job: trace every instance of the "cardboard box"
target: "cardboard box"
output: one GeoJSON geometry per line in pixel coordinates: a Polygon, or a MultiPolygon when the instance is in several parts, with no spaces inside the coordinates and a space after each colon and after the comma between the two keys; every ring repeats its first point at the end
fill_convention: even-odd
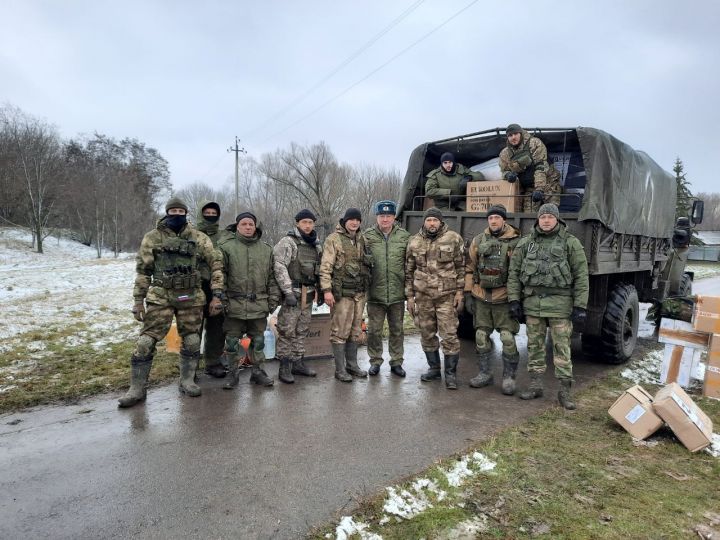
{"type": "Polygon", "coordinates": [[[332,356],[332,348],[330,342],[330,323],[331,317],[329,313],[322,314],[313,314],[305,341],[305,358],[322,358],[332,356]]]}
{"type": "Polygon", "coordinates": [[[496,204],[503,204],[506,208],[508,212],[517,212],[516,208],[521,208],[520,199],[516,197],[519,193],[519,189],[518,182],[510,183],[501,179],[500,181],[489,181],[469,182],[467,186],[467,212],[486,212],[492,206],[496,204]]]}
{"type": "Polygon", "coordinates": [[[715,399],[720,399],[720,334],[716,334],[712,336],[707,357],[704,381],[703,390],[703,395],[715,399]]]}
{"type": "Polygon", "coordinates": [[[720,334],[720,297],[698,295],[693,316],[693,327],[697,330],[713,334],[720,334]]]}
{"type": "Polygon", "coordinates": [[[691,323],[673,319],[663,318],[661,320],[658,336],[658,341],[662,343],[678,345],[685,347],[703,350],[707,350],[710,334],[695,329],[691,323]]]}
{"type": "Polygon", "coordinates": [[[690,386],[690,382],[693,377],[701,360],[702,354],[702,350],[688,347],[684,347],[680,345],[666,344],[664,354],[660,377],[660,382],[664,384],[675,382],[686,388],[690,386]]]}
{"type": "Polygon", "coordinates": [[[655,413],[665,421],[685,447],[692,452],[700,451],[711,443],[713,426],[709,417],[700,409],[677,383],[671,383],[660,390],[655,396],[653,406],[655,413]]]}
{"type": "Polygon", "coordinates": [[[662,419],[654,412],[652,405],[652,396],[640,386],[636,385],[625,391],[615,402],[608,411],[609,415],[634,437],[638,439],[645,439],[659,429],[663,423],[662,419]]]}

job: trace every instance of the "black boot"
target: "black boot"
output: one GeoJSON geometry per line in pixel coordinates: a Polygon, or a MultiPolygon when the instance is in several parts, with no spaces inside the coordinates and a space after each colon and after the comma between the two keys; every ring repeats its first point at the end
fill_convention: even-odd
{"type": "Polygon", "coordinates": [[[237,338],[228,338],[226,341],[226,350],[224,354],[225,359],[227,362],[227,373],[225,383],[222,389],[229,390],[235,389],[239,382],[238,364],[239,358],[239,344],[237,338]]]}
{"type": "Polygon", "coordinates": [[[368,374],[371,376],[375,376],[379,374],[381,365],[379,364],[371,364],[370,369],[369,367],[368,374]]]}
{"type": "Polygon", "coordinates": [[[200,355],[199,352],[195,353],[191,353],[183,348],[180,353],[180,379],[179,388],[180,392],[191,397],[198,397],[202,394],[202,390],[195,382],[195,374],[200,355]]]}
{"type": "Polygon", "coordinates": [[[292,366],[291,373],[295,375],[299,375],[309,377],[316,377],[317,373],[305,365],[303,358],[301,358],[292,362],[292,366]]]}
{"type": "Polygon", "coordinates": [[[345,347],[345,353],[346,371],[353,376],[363,378],[368,376],[368,372],[360,368],[358,364],[357,355],[358,344],[355,342],[346,342],[345,347]]]}
{"type": "Polygon", "coordinates": [[[558,399],[560,403],[565,409],[570,410],[576,410],[576,404],[572,401],[571,394],[572,379],[560,379],[560,389],[558,393],[558,399]]]}
{"type": "Polygon", "coordinates": [[[456,371],[459,360],[459,354],[454,354],[452,355],[445,355],[444,361],[445,363],[445,380],[446,388],[455,390],[457,388],[456,371]]]}
{"type": "Polygon", "coordinates": [[[219,358],[210,359],[205,357],[205,374],[209,375],[215,378],[224,378],[226,375],[226,370],[219,358]]]}
{"type": "Polygon", "coordinates": [[[403,378],[407,375],[401,364],[397,364],[395,365],[391,365],[390,369],[391,373],[399,377],[403,378]]]}
{"type": "Polygon", "coordinates": [[[278,377],[280,381],[289,384],[295,383],[292,373],[291,368],[291,363],[290,359],[286,358],[279,358],[280,367],[279,368],[278,377]]]}
{"type": "Polygon", "coordinates": [[[352,376],[346,371],[345,352],[345,343],[332,343],[335,365],[335,378],[343,382],[352,382],[353,380],[352,376]]]}
{"type": "Polygon", "coordinates": [[[131,359],[131,383],[130,387],[124,396],[119,399],[118,404],[119,408],[126,408],[131,407],[146,399],[146,386],[152,364],[153,357],[152,355],[144,357],[133,355],[131,359]]]}
{"type": "Polygon", "coordinates": [[[493,383],[493,376],[490,367],[490,357],[491,353],[489,352],[479,353],[478,358],[479,373],[469,381],[469,386],[475,388],[481,388],[489,385],[493,383]]]}
{"type": "Polygon", "coordinates": [[[516,390],[516,376],[519,359],[519,355],[517,354],[511,356],[503,353],[503,368],[502,391],[503,395],[513,395],[516,390]]]}
{"type": "Polygon", "coordinates": [[[260,365],[253,365],[250,378],[250,382],[263,386],[270,387],[274,385],[274,380],[270,377],[269,377],[264,369],[262,364],[260,365]]]}
{"type": "Polygon", "coordinates": [[[525,400],[535,399],[543,396],[544,391],[543,388],[543,374],[535,372],[530,372],[530,382],[528,388],[519,393],[519,398],[525,400]]]}
{"type": "Polygon", "coordinates": [[[429,370],[421,375],[421,381],[427,381],[439,380],[442,378],[440,366],[440,355],[439,351],[425,351],[426,358],[429,366],[429,370]]]}

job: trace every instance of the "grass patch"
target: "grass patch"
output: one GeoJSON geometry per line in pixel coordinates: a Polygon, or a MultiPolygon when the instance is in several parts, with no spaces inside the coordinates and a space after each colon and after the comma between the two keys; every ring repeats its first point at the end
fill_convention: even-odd
{"type": "Polygon", "coordinates": [[[720,263],[709,261],[691,261],[686,266],[686,271],[694,273],[694,280],[712,277],[720,275],[720,263]]]}
{"type": "MultiPolygon", "coordinates": [[[[361,503],[353,519],[369,524],[372,530],[384,538],[442,538],[454,526],[470,517],[480,517],[488,527],[477,537],[488,538],[670,538],[693,537],[696,525],[708,525],[707,512],[717,512],[720,507],[720,460],[703,451],[692,455],[665,429],[654,435],[657,447],[634,446],[631,437],[607,415],[607,410],[619,393],[632,384],[619,376],[620,367],[578,394],[579,409],[572,413],[553,408],[469,449],[481,452],[498,463],[493,471],[472,476],[462,487],[448,490],[449,496],[418,516],[398,523],[393,520],[382,525],[384,492],[361,503]]],[[[720,420],[720,401],[692,396],[717,425],[720,420]]],[[[311,532],[309,538],[323,538],[329,533],[334,539],[334,526],[330,525],[311,532]]],[[[417,476],[428,477],[435,467],[417,476]]],[[[646,387],[652,394],[657,388],[646,387]]]]}

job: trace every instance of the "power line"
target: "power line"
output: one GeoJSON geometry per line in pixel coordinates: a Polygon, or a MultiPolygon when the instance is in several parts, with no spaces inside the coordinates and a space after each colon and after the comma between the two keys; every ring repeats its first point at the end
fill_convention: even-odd
{"type": "Polygon", "coordinates": [[[325,76],[317,82],[311,87],[271,117],[245,134],[244,139],[267,127],[273,122],[284,115],[290,110],[303,101],[326,82],[330,79],[396,26],[422,4],[425,0],[417,0],[384,28],[367,42],[343,61],[325,76]]]}
{"type": "Polygon", "coordinates": [[[345,89],[320,105],[304,116],[277,132],[263,140],[260,144],[263,144],[276,137],[309,118],[327,106],[335,101],[382,69],[439,30],[480,0],[472,0],[472,1],[427,33],[393,56],[391,58],[345,89]]]}

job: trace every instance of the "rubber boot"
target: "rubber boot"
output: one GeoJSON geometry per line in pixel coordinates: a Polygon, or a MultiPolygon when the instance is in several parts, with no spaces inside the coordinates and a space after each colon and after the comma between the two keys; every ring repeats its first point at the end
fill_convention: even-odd
{"type": "Polygon", "coordinates": [[[124,396],[119,399],[118,404],[119,408],[126,408],[131,407],[146,399],[146,386],[152,364],[153,356],[144,357],[133,355],[131,359],[131,382],[130,387],[124,396]]]}
{"type": "Polygon", "coordinates": [[[491,354],[490,351],[478,354],[478,361],[479,373],[469,381],[469,386],[475,388],[481,388],[489,385],[493,383],[493,377],[490,366],[490,358],[491,354]]]}
{"type": "Polygon", "coordinates": [[[228,366],[225,384],[223,385],[223,389],[228,390],[232,390],[238,385],[239,381],[238,358],[236,353],[227,353],[228,366]]]}
{"type": "Polygon", "coordinates": [[[453,390],[457,389],[456,371],[459,360],[459,354],[455,354],[451,355],[445,355],[445,384],[447,389],[451,389],[453,390]]]}
{"type": "Polygon", "coordinates": [[[274,380],[268,376],[264,368],[264,364],[254,365],[253,364],[250,378],[250,382],[263,386],[270,387],[274,385],[274,380]]]}
{"type": "Polygon", "coordinates": [[[343,382],[352,382],[353,380],[352,376],[347,372],[345,362],[345,343],[332,343],[332,347],[335,361],[335,378],[343,382]]]}
{"type": "Polygon", "coordinates": [[[560,379],[560,389],[558,393],[558,399],[560,404],[567,410],[576,410],[576,404],[572,401],[571,394],[572,379],[560,379]]]}
{"type": "Polygon", "coordinates": [[[427,381],[439,380],[442,378],[440,366],[440,355],[439,351],[425,351],[426,358],[429,366],[429,370],[421,375],[421,381],[427,381]]]}
{"type": "Polygon", "coordinates": [[[308,367],[304,364],[304,360],[305,359],[301,358],[292,362],[291,373],[295,375],[299,375],[307,377],[316,377],[317,373],[313,370],[308,367]]]}
{"type": "Polygon", "coordinates": [[[224,378],[226,375],[226,370],[221,362],[220,358],[205,358],[205,374],[209,375],[215,378],[224,378]]]}
{"type": "Polygon", "coordinates": [[[278,375],[279,380],[284,383],[291,384],[295,382],[291,370],[291,363],[290,359],[286,358],[280,358],[279,361],[280,365],[278,375]]]}
{"type": "Polygon", "coordinates": [[[179,388],[180,392],[191,397],[197,397],[202,394],[202,390],[195,382],[195,373],[199,359],[199,353],[192,354],[181,350],[180,359],[180,379],[179,388]]]}
{"type": "Polygon", "coordinates": [[[510,356],[503,353],[503,366],[502,393],[505,395],[513,395],[516,390],[516,376],[519,359],[519,355],[510,356]]]}
{"type": "Polygon", "coordinates": [[[533,399],[538,398],[543,396],[543,373],[531,372],[529,374],[530,378],[530,382],[528,387],[519,394],[519,398],[525,400],[533,399]]]}
{"type": "Polygon", "coordinates": [[[346,371],[352,376],[360,378],[364,378],[368,376],[367,371],[360,368],[358,364],[357,356],[358,344],[354,342],[347,341],[345,345],[345,349],[346,371]]]}

